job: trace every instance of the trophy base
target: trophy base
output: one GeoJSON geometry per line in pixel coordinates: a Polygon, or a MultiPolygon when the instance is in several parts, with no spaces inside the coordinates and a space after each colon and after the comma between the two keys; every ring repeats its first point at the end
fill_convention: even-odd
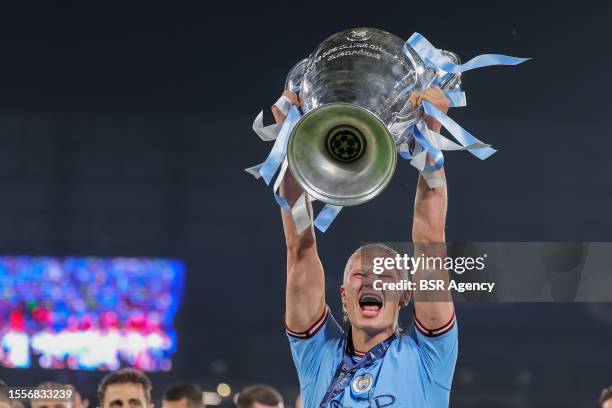
{"type": "Polygon", "coordinates": [[[293,129],[289,141],[287,153],[289,167],[295,179],[309,195],[323,202],[343,206],[349,206],[361,204],[375,197],[388,185],[395,171],[397,155],[395,141],[384,123],[369,111],[356,105],[344,103],[325,104],[309,112],[300,119],[293,129]]]}

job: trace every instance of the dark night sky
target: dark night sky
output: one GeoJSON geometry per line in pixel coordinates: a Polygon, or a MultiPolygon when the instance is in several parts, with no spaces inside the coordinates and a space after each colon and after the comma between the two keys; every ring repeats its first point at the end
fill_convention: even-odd
{"type": "MultiPolygon", "coordinates": [[[[451,115],[475,135],[500,150],[485,163],[460,152],[446,155],[450,198],[447,234],[449,241],[612,241],[610,134],[612,3],[508,2],[325,2],[317,3],[194,3],[147,2],[117,5],[76,3],[4,4],[0,10],[0,206],[0,247],[3,253],[173,256],[185,259],[189,268],[184,305],[177,322],[180,345],[174,373],[154,375],[158,391],[174,379],[197,379],[210,388],[220,379],[239,384],[262,381],[274,383],[290,396],[297,384],[282,328],[284,248],[277,208],[269,190],[241,170],[264,159],[268,149],[249,128],[256,113],[270,106],[280,94],[288,69],[329,35],[349,27],[374,26],[406,38],[417,30],[439,47],[455,51],[466,61],[477,54],[493,52],[534,58],[518,67],[494,67],[464,74],[469,106],[451,115]]],[[[544,407],[542,398],[557,399],[572,406],[592,402],[601,387],[611,382],[612,326],[594,318],[585,304],[531,305],[464,305],[460,310],[462,335],[453,406],[478,406],[472,398],[479,389],[504,398],[544,407]],[[533,379],[522,387],[518,378],[527,371],[533,379]]],[[[337,312],[336,288],[346,256],[362,241],[409,239],[416,170],[402,162],[391,185],[376,201],[345,210],[319,243],[329,279],[328,298],[337,312]]],[[[0,369],[0,378],[31,384],[48,375],[40,371],[20,372],[0,369]]],[[[91,394],[98,374],[59,372],[57,376],[79,383],[91,394]]]]}

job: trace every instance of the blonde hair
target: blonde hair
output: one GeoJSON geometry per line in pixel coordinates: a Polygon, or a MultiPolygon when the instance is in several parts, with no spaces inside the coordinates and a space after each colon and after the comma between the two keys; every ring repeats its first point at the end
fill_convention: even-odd
{"type": "MultiPolygon", "coordinates": [[[[353,261],[356,256],[361,254],[363,251],[368,252],[366,251],[378,252],[383,253],[385,256],[395,258],[399,253],[394,249],[382,243],[375,242],[377,243],[370,243],[363,245],[354,251],[348,259],[344,269],[343,278],[343,284],[345,284],[348,278],[351,266],[353,261]]],[[[402,279],[407,279],[408,275],[407,271],[402,269],[400,272],[402,279]]]]}

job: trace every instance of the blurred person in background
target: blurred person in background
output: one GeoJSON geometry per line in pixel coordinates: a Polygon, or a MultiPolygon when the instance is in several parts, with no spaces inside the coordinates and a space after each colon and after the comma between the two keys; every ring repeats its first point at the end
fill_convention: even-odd
{"type": "Polygon", "coordinates": [[[302,400],[301,398],[301,394],[298,394],[295,404],[295,408],[303,408],[302,400]]]}
{"type": "Polygon", "coordinates": [[[89,403],[86,399],[86,405],[84,405],[80,395],[72,384],[66,384],[50,382],[44,382],[37,386],[37,390],[63,390],[70,391],[69,398],[66,399],[48,400],[40,398],[38,399],[31,399],[30,404],[31,408],[87,408],[89,403]]]}
{"type": "Polygon", "coordinates": [[[73,408],[88,408],[90,403],[88,399],[83,399],[80,393],[72,385],[68,385],[73,388],[74,392],[72,398],[73,408]]]}
{"type": "Polygon", "coordinates": [[[153,408],[151,397],[152,384],[148,377],[142,372],[138,370],[130,368],[125,368],[114,372],[103,378],[98,388],[98,393],[99,407],[104,408],[153,408]]]}
{"type": "Polygon", "coordinates": [[[9,397],[6,383],[0,379],[0,408],[11,408],[11,404],[9,400],[9,397]]]}
{"type": "Polygon", "coordinates": [[[284,408],[283,398],[279,392],[273,388],[267,385],[258,384],[244,388],[238,395],[236,401],[237,408],[284,408]]]}
{"type": "Polygon", "coordinates": [[[168,388],[164,392],[162,402],[162,408],[201,408],[205,407],[202,390],[198,385],[191,383],[183,383],[181,384],[176,384],[168,388]]]}
{"type": "MultiPolygon", "coordinates": [[[[88,408],[90,402],[86,399],[82,399],[80,394],[72,384],[66,384],[49,382],[45,382],[36,387],[39,390],[71,390],[70,398],[64,401],[47,401],[40,399],[30,399],[30,408],[88,408]]],[[[0,381],[0,408],[25,408],[25,406],[21,400],[9,400],[8,387],[1,379],[0,381]]]]}
{"type": "Polygon", "coordinates": [[[600,398],[600,402],[601,408],[612,408],[612,386],[605,388],[602,392],[600,398]]]}

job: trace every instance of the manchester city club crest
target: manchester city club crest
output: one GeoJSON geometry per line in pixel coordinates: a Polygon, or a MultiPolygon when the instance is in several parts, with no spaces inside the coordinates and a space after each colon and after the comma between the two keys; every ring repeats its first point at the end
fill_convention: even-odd
{"type": "Polygon", "coordinates": [[[351,387],[353,392],[357,394],[367,393],[372,388],[373,382],[373,378],[371,374],[367,373],[366,374],[355,377],[352,382],[351,387]]]}

